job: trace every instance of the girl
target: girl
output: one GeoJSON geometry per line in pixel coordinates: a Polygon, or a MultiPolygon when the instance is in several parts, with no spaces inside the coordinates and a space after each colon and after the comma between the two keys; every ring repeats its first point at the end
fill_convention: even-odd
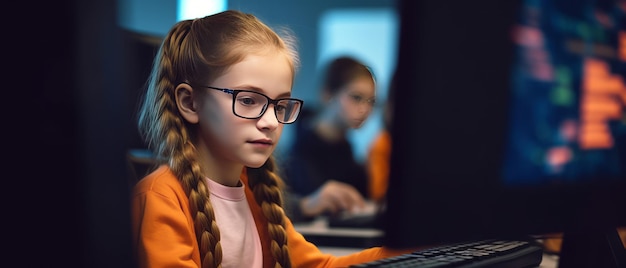
{"type": "Polygon", "coordinates": [[[282,209],[282,181],[278,176],[272,155],[283,129],[283,124],[294,123],[304,102],[291,97],[292,83],[299,63],[292,38],[280,36],[252,15],[234,11],[224,12],[193,20],[180,21],[168,32],[156,56],[153,68],[139,113],[139,131],[161,162],[159,167],[136,184],[132,195],[133,229],[138,265],[145,267],[339,267],[400,254],[383,248],[370,248],[348,256],[338,257],[323,253],[296,231],[282,209]]]}

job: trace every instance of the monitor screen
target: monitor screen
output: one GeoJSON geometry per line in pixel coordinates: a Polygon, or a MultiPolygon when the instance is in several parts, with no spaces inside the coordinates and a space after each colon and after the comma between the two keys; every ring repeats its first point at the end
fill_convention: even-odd
{"type": "Polygon", "coordinates": [[[399,52],[395,90],[391,166],[384,227],[386,245],[393,248],[404,248],[499,237],[513,237],[558,233],[579,228],[612,228],[626,224],[626,1],[541,0],[423,1],[400,0],[397,5],[400,18],[399,52]]]}

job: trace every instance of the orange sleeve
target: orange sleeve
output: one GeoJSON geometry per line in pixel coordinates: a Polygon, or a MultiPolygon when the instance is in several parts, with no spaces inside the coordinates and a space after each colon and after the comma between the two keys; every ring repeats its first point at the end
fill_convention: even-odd
{"type": "Polygon", "coordinates": [[[369,198],[375,201],[382,201],[384,198],[387,190],[390,165],[391,143],[391,134],[385,130],[379,134],[373,142],[367,156],[367,170],[369,178],[368,185],[369,198]]]}
{"type": "Polygon", "coordinates": [[[135,250],[135,255],[137,259],[138,267],[199,267],[200,259],[197,242],[195,237],[187,200],[181,186],[167,169],[161,169],[140,182],[135,186],[132,198],[132,222],[135,250]]]}
{"type": "Polygon", "coordinates": [[[318,268],[327,267],[349,267],[350,265],[362,263],[393,256],[414,251],[416,249],[398,250],[393,250],[380,247],[373,247],[345,256],[335,256],[320,251],[317,246],[307,241],[300,233],[296,231],[291,222],[287,218],[287,225],[288,245],[293,267],[305,268],[314,267],[318,268]]]}
{"type": "Polygon", "coordinates": [[[560,233],[558,234],[552,234],[547,238],[543,239],[543,243],[544,251],[548,253],[559,253],[560,251],[561,246],[562,242],[562,234],[560,233]]]}

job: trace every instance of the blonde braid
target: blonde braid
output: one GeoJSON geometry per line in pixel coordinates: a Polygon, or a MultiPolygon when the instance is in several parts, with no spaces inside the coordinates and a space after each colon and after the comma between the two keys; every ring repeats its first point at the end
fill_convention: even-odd
{"type": "Polygon", "coordinates": [[[268,221],[268,229],[271,240],[271,252],[277,262],[275,265],[276,268],[291,268],[291,262],[287,242],[287,234],[285,228],[285,213],[282,207],[282,192],[283,182],[277,174],[274,158],[270,157],[262,167],[258,168],[248,168],[249,180],[250,187],[254,194],[256,202],[260,205],[263,213],[268,221]]]}
{"type": "Polygon", "coordinates": [[[170,166],[181,182],[189,199],[190,209],[194,219],[194,225],[202,262],[202,267],[206,268],[213,267],[221,267],[222,257],[222,250],[220,240],[220,232],[216,222],[213,207],[209,197],[209,191],[205,180],[201,172],[200,166],[196,159],[196,153],[195,148],[191,142],[184,142],[182,152],[177,152],[171,156],[170,166]]]}
{"type": "Polygon", "coordinates": [[[156,90],[147,92],[147,100],[144,104],[140,118],[140,126],[144,127],[144,134],[159,159],[169,159],[169,167],[180,181],[189,199],[190,209],[193,216],[196,236],[200,250],[202,266],[206,268],[221,267],[222,257],[222,250],[220,242],[220,232],[217,225],[213,208],[209,196],[209,191],[196,156],[196,150],[191,142],[188,128],[179,113],[175,100],[174,92],[176,87],[175,81],[179,79],[174,77],[175,71],[172,63],[179,55],[180,49],[175,49],[184,46],[185,38],[191,26],[191,21],[182,21],[175,26],[164,40],[158,56],[160,64],[155,63],[149,87],[156,90]],[[156,107],[145,107],[151,103],[151,99],[156,107]]]}

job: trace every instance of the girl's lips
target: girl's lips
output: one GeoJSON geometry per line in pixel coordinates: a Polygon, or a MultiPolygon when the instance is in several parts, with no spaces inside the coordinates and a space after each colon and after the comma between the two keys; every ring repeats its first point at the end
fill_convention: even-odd
{"type": "Polygon", "coordinates": [[[260,140],[256,140],[250,141],[250,143],[261,144],[271,145],[274,143],[271,140],[267,139],[262,139],[260,140]]]}
{"type": "Polygon", "coordinates": [[[256,140],[254,141],[250,141],[249,144],[254,148],[265,150],[272,148],[274,146],[272,142],[267,140],[256,140]]]}

